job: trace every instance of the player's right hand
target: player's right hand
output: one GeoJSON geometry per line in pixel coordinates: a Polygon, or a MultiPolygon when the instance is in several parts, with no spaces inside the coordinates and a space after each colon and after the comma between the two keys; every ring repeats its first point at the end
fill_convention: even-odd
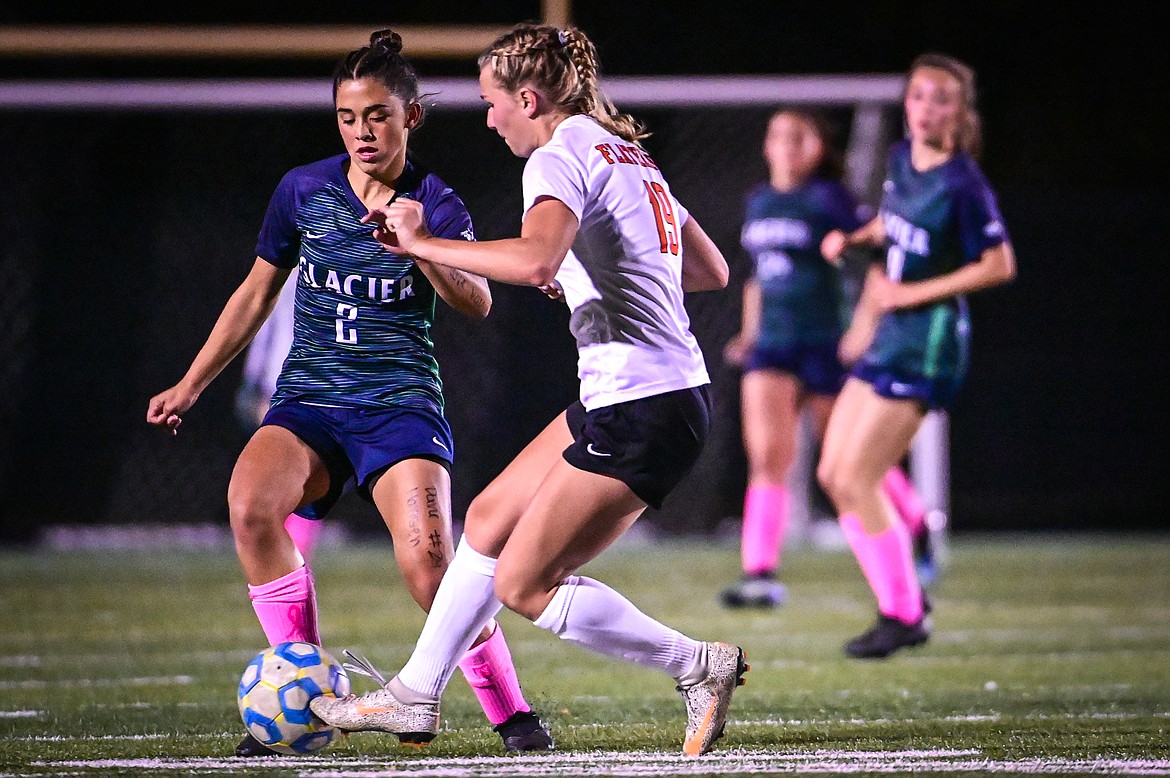
{"type": "Polygon", "coordinates": [[[172,435],[177,435],[178,428],[182,422],[181,415],[193,405],[199,396],[176,385],[156,395],[149,401],[146,419],[147,423],[157,427],[169,430],[172,435]]]}

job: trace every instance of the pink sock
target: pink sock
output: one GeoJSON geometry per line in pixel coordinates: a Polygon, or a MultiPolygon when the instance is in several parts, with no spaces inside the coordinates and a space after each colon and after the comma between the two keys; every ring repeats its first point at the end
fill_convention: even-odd
{"type": "Polygon", "coordinates": [[[322,521],[318,520],[307,519],[291,512],[286,519],[285,528],[291,537],[294,544],[307,564],[310,560],[318,537],[323,526],[322,521]]]}
{"type": "Polygon", "coordinates": [[[778,568],[783,537],[787,519],[787,491],[785,486],[761,483],[756,483],[748,487],[745,497],[741,547],[742,563],[744,572],[751,575],[774,571],[778,568]]]}
{"type": "Polygon", "coordinates": [[[906,474],[900,467],[892,467],[886,474],[883,480],[883,490],[892,503],[906,527],[912,535],[917,535],[923,528],[925,521],[926,510],[923,503],[906,474]]]}
{"type": "Polygon", "coordinates": [[[247,586],[254,609],[270,645],[288,641],[302,641],[320,645],[314,581],[307,564],[273,581],[256,586],[247,586]]]}
{"type": "Polygon", "coordinates": [[[531,710],[523,696],[509,650],[499,623],[486,642],[471,648],[460,662],[459,666],[492,725],[501,724],[517,712],[527,712],[531,710]]]}
{"type": "Polygon", "coordinates": [[[842,530],[877,600],[879,612],[907,623],[915,622],[923,616],[923,608],[921,587],[915,572],[909,534],[902,524],[896,523],[889,529],[875,535],[867,534],[856,514],[844,514],[839,518],[842,530]]]}

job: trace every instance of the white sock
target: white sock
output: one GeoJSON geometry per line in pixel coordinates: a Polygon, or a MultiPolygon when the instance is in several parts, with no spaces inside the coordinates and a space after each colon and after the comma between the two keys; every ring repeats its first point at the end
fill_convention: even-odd
{"type": "Polygon", "coordinates": [[[413,653],[397,676],[400,682],[413,691],[438,699],[475,639],[502,607],[494,592],[494,575],[497,560],[477,553],[462,536],[453,559],[443,577],[413,653]]]}
{"type": "Polygon", "coordinates": [[[697,664],[703,660],[702,643],[666,626],[644,614],[622,595],[598,581],[582,576],[569,576],[559,587],[546,609],[534,623],[538,626],[552,632],[561,638],[595,652],[665,672],[677,681],[695,673],[697,664]]]}

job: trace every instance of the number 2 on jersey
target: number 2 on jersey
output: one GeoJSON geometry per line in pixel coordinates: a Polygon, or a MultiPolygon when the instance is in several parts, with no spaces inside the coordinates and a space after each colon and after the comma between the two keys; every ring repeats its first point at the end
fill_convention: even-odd
{"type": "Polygon", "coordinates": [[[345,303],[338,303],[337,308],[337,317],[335,321],[336,341],[343,344],[357,344],[358,334],[356,327],[346,326],[347,322],[355,322],[358,314],[358,306],[345,303]]]}
{"type": "Polygon", "coordinates": [[[675,216],[669,197],[660,182],[644,181],[645,188],[654,212],[660,244],[660,252],[678,255],[679,251],[679,239],[675,216]]]}

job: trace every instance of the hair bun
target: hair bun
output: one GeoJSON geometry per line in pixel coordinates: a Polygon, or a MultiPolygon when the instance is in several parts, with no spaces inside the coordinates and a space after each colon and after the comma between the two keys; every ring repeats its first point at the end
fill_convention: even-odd
{"type": "Polygon", "coordinates": [[[401,52],[402,48],[402,39],[400,35],[391,29],[388,28],[372,33],[370,37],[370,48],[385,49],[393,54],[401,52]]]}

